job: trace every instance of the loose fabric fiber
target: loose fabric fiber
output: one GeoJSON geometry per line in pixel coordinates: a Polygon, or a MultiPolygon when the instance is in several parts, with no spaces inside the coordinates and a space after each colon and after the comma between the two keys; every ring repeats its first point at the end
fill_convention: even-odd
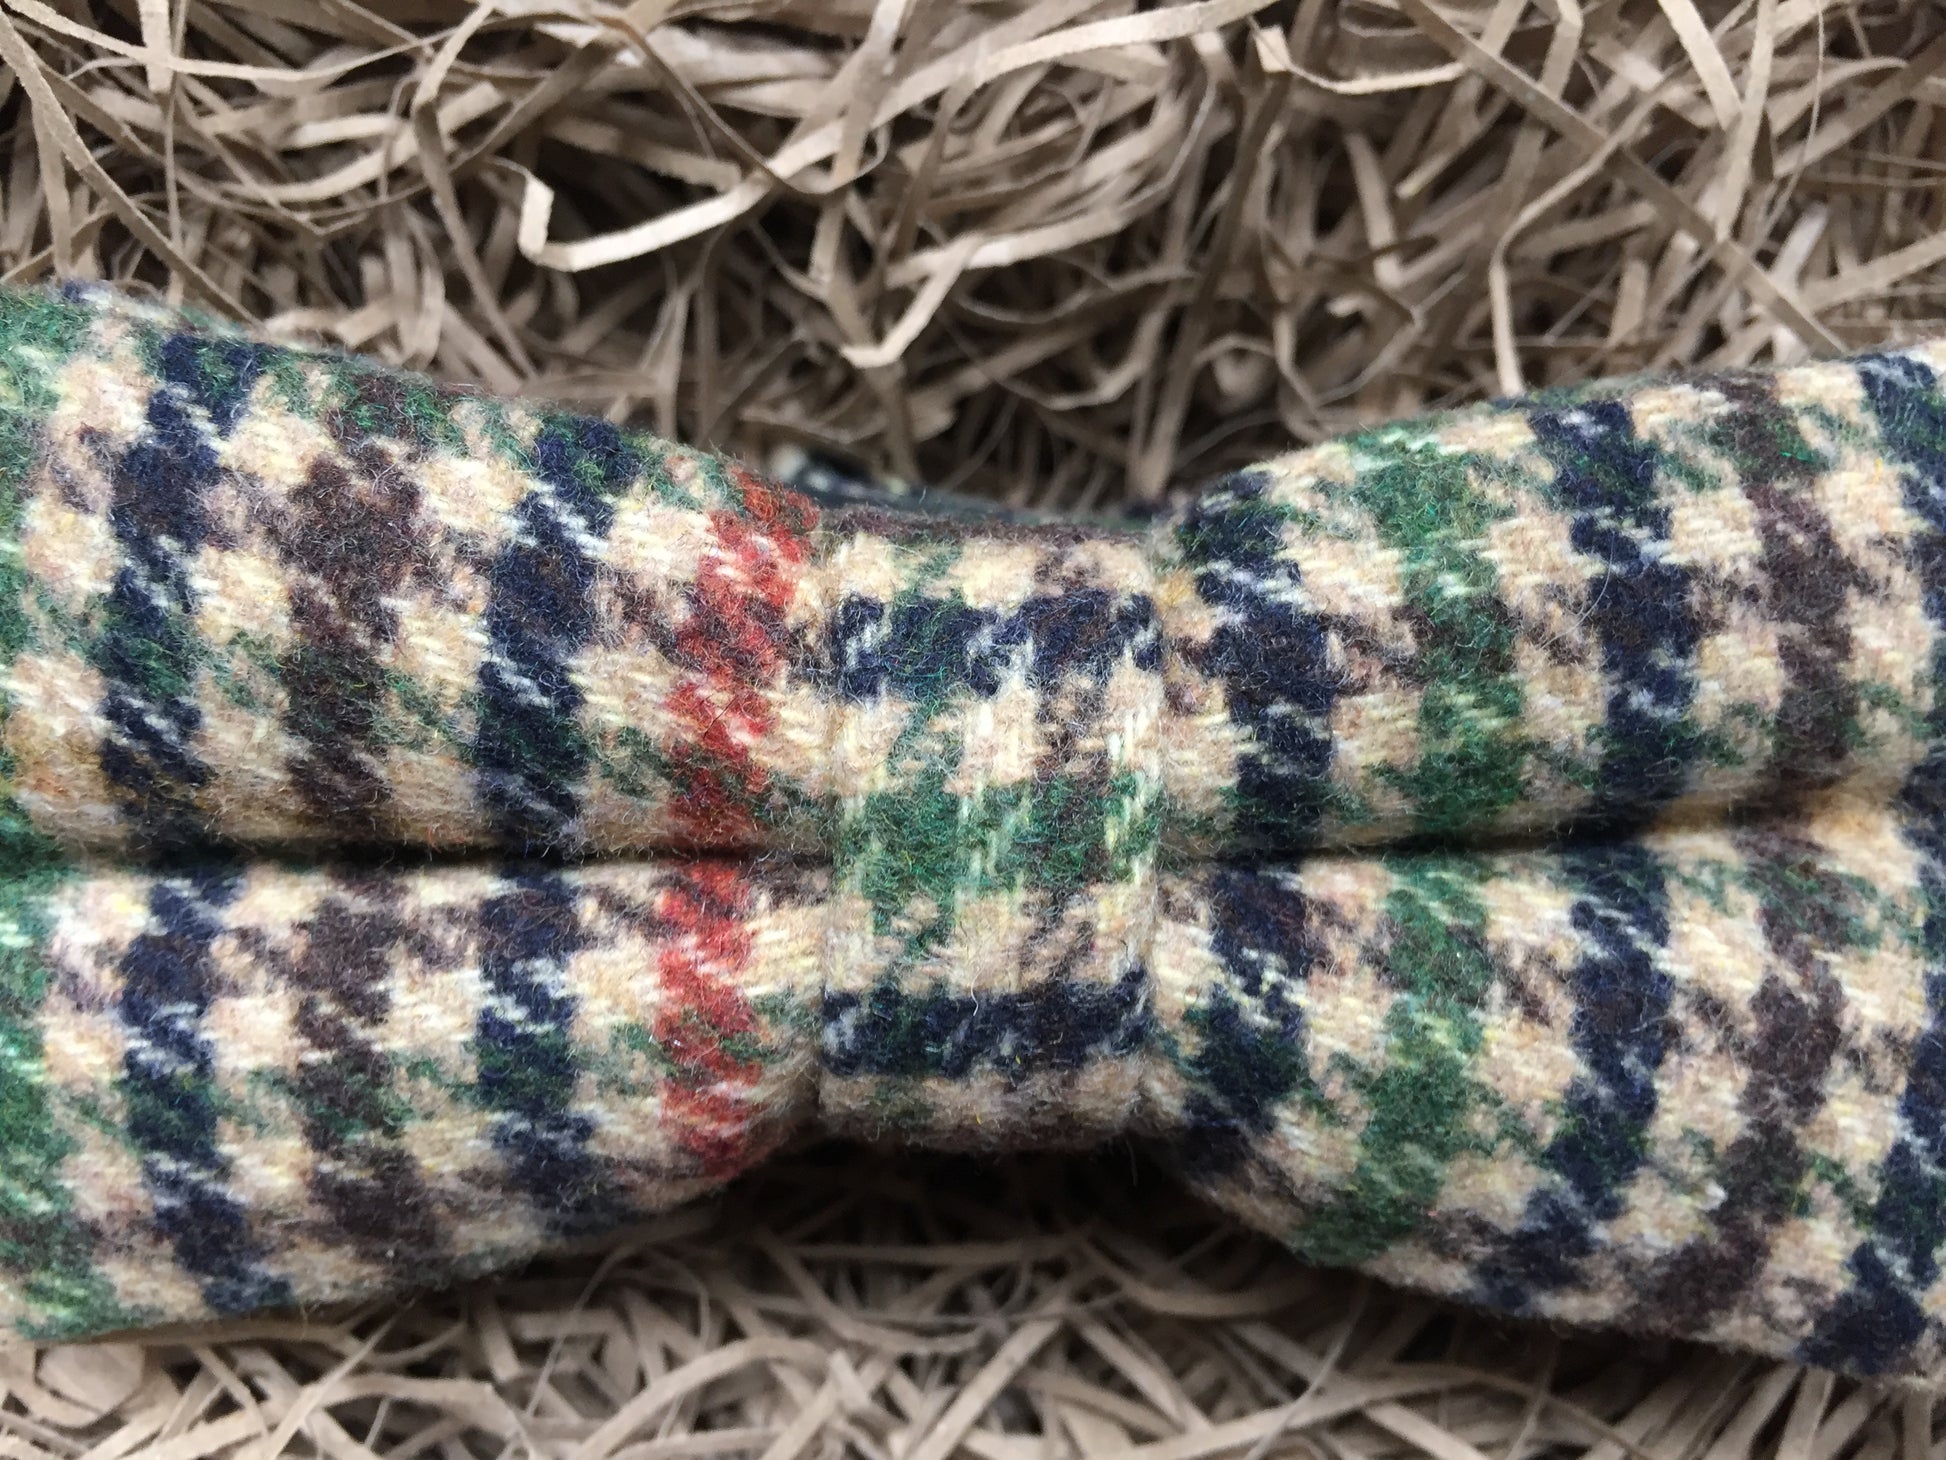
{"type": "Polygon", "coordinates": [[[1213,1200],[1305,1255],[1511,1314],[1693,1337],[1870,1375],[1927,1381],[1946,1357],[1946,710],[1946,344],[1760,374],[1614,383],[1374,430],[1241,472],[1141,529],[821,502],[734,464],[596,421],[450,389],[358,359],[268,345],[226,325],[79,286],[0,295],[0,654],[4,661],[5,867],[0,879],[0,1316],[26,1335],[54,1338],[383,1292],[496,1268],[613,1230],[720,1185],[787,1141],[821,1132],[970,1149],[1141,1140],[1213,1200]]]}

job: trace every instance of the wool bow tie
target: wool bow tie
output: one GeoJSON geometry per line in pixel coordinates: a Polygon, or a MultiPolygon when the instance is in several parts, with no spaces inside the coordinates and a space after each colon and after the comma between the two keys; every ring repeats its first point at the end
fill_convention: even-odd
{"type": "Polygon", "coordinates": [[[593,420],[450,389],[359,359],[265,345],[222,323],[75,286],[0,295],[0,655],[4,660],[5,877],[0,877],[0,1316],[30,1336],[66,1336],[376,1292],[501,1266],[693,1197],[810,1131],[988,1149],[1138,1137],[1212,1199],[1306,1255],[1505,1312],[1706,1339],[1866,1373],[1923,1378],[1946,1356],[1946,454],[1946,345],[1763,373],[1600,385],[1370,431],[1237,473],[1144,531],[823,505],[730,463],[593,420]]]}

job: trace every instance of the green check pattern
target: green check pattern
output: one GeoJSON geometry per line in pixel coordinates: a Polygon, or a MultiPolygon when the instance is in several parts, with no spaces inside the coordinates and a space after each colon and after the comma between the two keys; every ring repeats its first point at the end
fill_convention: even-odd
{"type": "Polygon", "coordinates": [[[268,344],[228,324],[76,285],[0,296],[0,1318],[43,1339],[354,1297],[491,1271],[704,1194],[809,1131],[987,1150],[1137,1137],[1217,1203],[1306,1255],[1504,1313],[1701,1339],[1865,1374],[1924,1381],[1946,1358],[1946,923],[1946,708],[1946,345],[1687,381],[1622,381],[1374,429],[1238,473],[1142,528],[1015,519],[863,490],[807,466],[793,484],[601,421],[454,389],[353,357],[268,344]]]}

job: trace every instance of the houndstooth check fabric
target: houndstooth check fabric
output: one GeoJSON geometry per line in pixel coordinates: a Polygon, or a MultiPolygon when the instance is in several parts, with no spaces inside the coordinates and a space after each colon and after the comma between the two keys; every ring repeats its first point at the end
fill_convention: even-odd
{"type": "Polygon", "coordinates": [[[0,294],[0,842],[0,1317],[30,1336],[62,1337],[388,1291],[493,1270],[693,1198],[810,1132],[983,1149],[1139,1138],[1217,1203],[1305,1255],[1505,1313],[1703,1339],[1860,1373],[1926,1381],[1946,1355],[1946,705],[1946,345],[1758,373],[1606,384],[1376,429],[1239,472],[1150,526],[1022,522],[798,491],[711,456],[562,412],[451,389],[356,358],[272,346],[219,322],[76,286],[0,294]]]}

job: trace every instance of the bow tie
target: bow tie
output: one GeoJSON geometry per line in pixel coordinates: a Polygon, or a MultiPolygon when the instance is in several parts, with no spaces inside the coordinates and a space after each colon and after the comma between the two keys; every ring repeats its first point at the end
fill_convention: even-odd
{"type": "Polygon", "coordinates": [[[1698,1338],[1868,1374],[1921,1378],[1946,1357],[1946,660],[1946,345],[1761,373],[1598,385],[1367,431],[1237,473],[1143,529],[818,501],[723,460],[594,420],[448,388],[362,359],[270,346],[220,322],[83,286],[0,295],[0,649],[4,664],[5,875],[0,877],[0,1317],[30,1336],[63,1337],[398,1289],[501,1267],[707,1193],[791,1139],[818,1132],[979,1150],[1139,1139],[1211,1199],[1306,1256],[1508,1313],[1698,1338]]]}

